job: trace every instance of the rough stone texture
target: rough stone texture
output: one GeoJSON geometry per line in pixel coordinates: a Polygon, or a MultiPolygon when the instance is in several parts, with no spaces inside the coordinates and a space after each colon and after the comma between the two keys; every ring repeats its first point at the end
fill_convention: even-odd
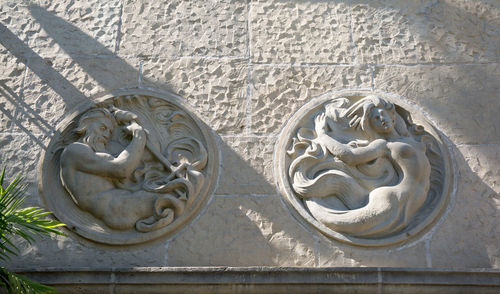
{"type": "MultiPolygon", "coordinates": [[[[472,145],[461,145],[458,147],[460,152],[466,161],[470,169],[469,173],[474,174],[491,190],[500,195],[500,166],[497,161],[500,157],[500,143],[494,144],[472,145]]],[[[497,201],[497,206],[499,205],[498,200],[492,199],[492,201],[497,201]]]]}
{"type": "Polygon", "coordinates": [[[8,267],[13,268],[20,268],[32,266],[36,264],[37,268],[57,267],[72,268],[78,268],[87,267],[91,268],[118,267],[165,266],[165,255],[166,249],[164,243],[160,242],[151,243],[146,246],[136,247],[130,247],[104,246],[89,242],[69,233],[69,236],[57,236],[38,238],[32,245],[28,245],[24,242],[22,243],[19,256],[9,262],[8,267]]]}
{"type": "Polygon", "coordinates": [[[19,173],[23,174],[26,182],[33,183],[37,183],[37,166],[41,151],[48,145],[48,141],[47,137],[39,136],[35,136],[28,132],[20,132],[18,133],[0,133],[0,162],[6,169],[6,173],[8,182],[19,173]]]}
{"type": "Polygon", "coordinates": [[[355,0],[352,9],[353,32],[356,51],[357,61],[361,63],[395,64],[406,63],[436,63],[459,62],[498,62],[500,54],[500,33],[498,29],[500,22],[500,5],[498,1],[471,1],[463,0],[459,1],[449,0],[436,2],[431,0],[417,1],[373,1],[355,0]]]}
{"type": "Polygon", "coordinates": [[[192,58],[172,59],[153,58],[144,60],[142,68],[143,77],[142,86],[160,88],[178,94],[189,102],[203,121],[220,134],[235,133],[241,133],[245,127],[247,75],[248,69],[246,61],[238,59],[218,59],[192,58]]]}
{"type": "Polygon", "coordinates": [[[83,2],[66,0],[62,1],[41,0],[40,6],[34,5],[30,6],[31,15],[35,18],[35,22],[40,26],[42,31],[38,34],[34,44],[28,44],[35,47],[35,51],[39,53],[42,57],[67,54],[72,56],[82,54],[96,55],[99,54],[112,54],[115,49],[120,20],[121,1],[117,0],[105,1],[94,0],[83,2]]]}
{"type": "Polygon", "coordinates": [[[56,1],[43,0],[39,1],[13,1],[9,0],[2,4],[0,11],[2,25],[8,28],[16,37],[4,41],[11,43],[18,41],[25,42],[24,46],[18,46],[17,53],[47,57],[62,55],[97,54],[112,54],[115,48],[120,18],[121,1],[117,0],[109,1],[101,1],[95,0],[83,2],[77,2],[68,0],[56,1]]]}
{"type": "Polygon", "coordinates": [[[10,130],[14,123],[15,115],[17,104],[20,99],[25,73],[25,60],[19,59],[10,54],[5,48],[0,45],[0,130],[10,130]]]}
{"type": "Polygon", "coordinates": [[[244,56],[246,51],[246,18],[247,10],[246,1],[240,0],[208,1],[157,1],[153,0],[141,1],[125,0],[123,11],[120,50],[120,54],[148,56],[244,56]]]}
{"type": "Polygon", "coordinates": [[[138,60],[133,59],[127,60],[115,57],[92,57],[69,59],[55,59],[47,58],[42,60],[36,57],[28,59],[28,72],[26,76],[23,98],[18,102],[19,108],[17,120],[18,124],[13,130],[40,134],[49,135],[54,127],[78,104],[88,100],[101,93],[107,92],[121,88],[133,88],[138,86],[138,60]]]}
{"type": "Polygon", "coordinates": [[[353,59],[352,49],[353,45],[350,30],[350,13],[348,5],[343,1],[261,1],[257,3],[251,3],[250,10],[250,52],[252,61],[258,63],[277,63],[281,62],[290,63],[351,63],[353,59]]]}
{"type": "Polygon", "coordinates": [[[500,173],[498,162],[500,151],[500,144],[492,144],[490,145],[461,145],[456,153],[456,159],[459,165],[459,181],[457,195],[453,209],[446,218],[444,222],[433,235],[431,242],[432,266],[437,267],[472,268],[488,267],[500,268],[500,208],[500,201],[499,188],[497,183],[500,173]]]}
{"type": "Polygon", "coordinates": [[[323,267],[342,267],[351,266],[360,267],[371,266],[404,267],[426,267],[426,253],[423,242],[407,248],[399,246],[382,248],[363,248],[354,246],[350,246],[339,242],[333,242],[322,236],[318,236],[317,246],[318,266],[323,267]]]}
{"type": "Polygon", "coordinates": [[[272,194],[276,192],[273,176],[273,152],[276,137],[224,137],[221,148],[222,158],[222,166],[217,194],[272,194]]]}
{"type": "Polygon", "coordinates": [[[498,0],[346,1],[253,1],[236,0],[214,1],[146,1],[1,0],[0,5],[0,158],[5,159],[9,177],[22,170],[30,183],[28,205],[40,205],[36,188],[38,159],[54,127],[77,104],[103,92],[122,88],[145,87],[174,92],[189,102],[202,120],[220,135],[222,173],[216,196],[198,220],[170,240],[161,240],[135,247],[106,247],[73,237],[41,240],[30,248],[23,246],[23,254],[19,259],[13,258],[10,265],[35,268],[45,266],[72,267],[93,266],[214,265],[376,266],[500,268],[499,235],[499,187],[500,99],[500,5],[498,0]],[[272,167],[275,137],[293,113],[316,96],[345,88],[374,89],[400,95],[424,110],[453,146],[458,146],[454,159],[459,166],[458,191],[444,219],[414,243],[385,249],[363,249],[330,240],[295,220],[275,191],[272,167]]]}
{"type": "Polygon", "coordinates": [[[32,1],[25,1],[7,0],[0,2],[0,35],[1,33],[0,43],[5,47],[9,48],[10,53],[14,55],[24,55],[33,51],[25,43],[36,34],[37,29],[34,29],[33,19],[30,16],[28,6],[32,1]],[[14,43],[18,45],[11,48],[7,45],[14,43]]]}
{"type": "Polygon", "coordinates": [[[206,211],[192,226],[170,243],[168,250],[168,266],[207,266],[211,265],[246,266],[266,265],[287,266],[314,266],[314,242],[311,234],[306,232],[294,222],[290,220],[290,216],[283,207],[278,195],[262,197],[239,196],[219,196],[215,198],[206,211]],[[223,223],[224,229],[220,230],[223,223]]]}
{"type": "Polygon", "coordinates": [[[259,65],[252,68],[251,77],[252,83],[251,128],[252,132],[259,133],[275,133],[280,130],[291,115],[315,96],[333,90],[353,87],[364,88],[369,88],[371,85],[371,70],[369,67],[357,66],[329,66],[325,67],[319,66],[315,67],[305,66],[288,66],[278,67],[263,65],[259,65]]]}
{"type": "Polygon", "coordinates": [[[500,85],[500,64],[492,64],[488,65],[461,65],[439,66],[385,66],[375,67],[374,88],[398,94],[415,103],[431,116],[438,128],[442,131],[455,143],[470,143],[474,144],[496,142],[500,142],[500,118],[498,114],[500,85]]]}

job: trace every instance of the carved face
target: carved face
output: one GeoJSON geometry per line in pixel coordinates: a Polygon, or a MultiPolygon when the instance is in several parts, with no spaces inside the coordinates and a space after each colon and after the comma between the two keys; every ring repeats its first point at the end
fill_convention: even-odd
{"type": "Polygon", "coordinates": [[[86,134],[84,138],[84,142],[90,146],[96,151],[105,151],[105,146],[111,137],[113,126],[111,121],[105,117],[101,119],[95,119],[88,125],[86,134]]]}
{"type": "Polygon", "coordinates": [[[395,122],[393,114],[389,111],[383,108],[378,108],[374,107],[370,112],[369,122],[372,127],[374,131],[380,134],[386,134],[391,132],[394,128],[394,124],[395,122]]]}

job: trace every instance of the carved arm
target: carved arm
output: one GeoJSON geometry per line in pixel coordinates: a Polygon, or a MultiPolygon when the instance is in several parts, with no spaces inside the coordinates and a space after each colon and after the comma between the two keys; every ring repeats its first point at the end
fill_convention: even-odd
{"type": "Polygon", "coordinates": [[[116,178],[125,178],[133,172],[140,162],[143,154],[146,142],[146,133],[137,123],[133,122],[127,128],[132,134],[132,140],[128,146],[116,157],[107,153],[99,152],[94,152],[88,145],[81,143],[74,143],[66,147],[61,156],[61,166],[78,170],[87,173],[116,178]]]}
{"type": "Polygon", "coordinates": [[[330,153],[349,165],[356,165],[368,162],[385,155],[389,153],[386,140],[381,139],[377,139],[369,143],[367,146],[354,148],[346,144],[341,143],[329,136],[326,132],[326,117],[324,113],[322,113],[315,118],[315,128],[317,135],[316,141],[327,148],[330,153]]]}

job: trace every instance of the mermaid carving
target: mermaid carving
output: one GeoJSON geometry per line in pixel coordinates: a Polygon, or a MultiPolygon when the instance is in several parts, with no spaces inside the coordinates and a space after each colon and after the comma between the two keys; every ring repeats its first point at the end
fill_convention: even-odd
{"type": "Polygon", "coordinates": [[[338,98],[325,105],[321,112],[313,118],[314,129],[304,127],[298,130],[288,154],[291,158],[289,169],[289,175],[293,189],[315,219],[335,231],[362,238],[374,238],[389,236],[401,231],[410,224],[427,201],[439,192],[431,183],[432,175],[439,175],[438,163],[428,158],[439,158],[435,140],[420,126],[413,123],[407,111],[375,95],[369,95],[353,103],[347,98],[338,98]]]}

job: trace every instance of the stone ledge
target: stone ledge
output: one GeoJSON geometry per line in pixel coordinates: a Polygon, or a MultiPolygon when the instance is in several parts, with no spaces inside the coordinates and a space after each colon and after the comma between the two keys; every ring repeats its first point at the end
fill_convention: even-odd
{"type": "Polygon", "coordinates": [[[144,267],[140,268],[98,269],[83,268],[77,269],[50,268],[42,269],[25,269],[16,271],[42,283],[53,286],[61,293],[133,293],[139,291],[143,293],[302,293],[333,293],[399,293],[403,291],[407,293],[494,293],[500,292],[500,270],[486,269],[427,269],[405,268],[305,268],[283,267],[144,267]]]}

